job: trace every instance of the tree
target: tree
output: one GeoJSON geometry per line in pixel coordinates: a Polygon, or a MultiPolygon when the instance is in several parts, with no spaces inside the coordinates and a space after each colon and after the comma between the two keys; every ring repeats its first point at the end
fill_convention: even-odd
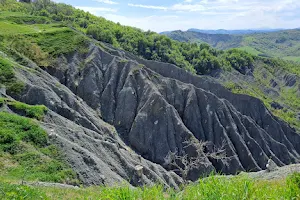
{"type": "Polygon", "coordinates": [[[208,167],[211,163],[210,163],[209,159],[220,160],[226,165],[228,165],[228,161],[230,158],[226,156],[226,153],[225,148],[226,144],[223,140],[221,147],[217,148],[215,146],[211,152],[205,152],[206,147],[207,147],[211,144],[208,142],[202,142],[204,141],[194,142],[186,141],[183,143],[186,145],[182,148],[185,149],[189,147],[189,146],[193,146],[197,149],[196,152],[196,156],[190,156],[184,152],[183,153],[182,155],[179,155],[177,151],[173,152],[170,151],[166,157],[165,158],[165,164],[169,165],[175,168],[173,171],[176,172],[181,175],[184,181],[187,182],[188,180],[188,175],[190,171],[199,167],[202,166],[208,167]]]}

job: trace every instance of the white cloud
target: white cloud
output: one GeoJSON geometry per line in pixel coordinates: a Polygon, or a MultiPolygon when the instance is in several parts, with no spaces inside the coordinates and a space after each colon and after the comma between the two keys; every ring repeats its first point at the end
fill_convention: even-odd
{"type": "Polygon", "coordinates": [[[94,0],[94,1],[102,3],[114,5],[112,4],[118,4],[118,2],[110,1],[112,0],[94,0]]]}
{"type": "Polygon", "coordinates": [[[216,2],[221,3],[236,3],[240,1],[238,0],[219,0],[216,2]]]}
{"type": "Polygon", "coordinates": [[[173,6],[169,8],[169,10],[180,11],[186,11],[191,12],[198,11],[202,11],[206,10],[205,6],[204,6],[200,4],[177,4],[173,5],[173,6]]]}
{"type": "Polygon", "coordinates": [[[233,9],[238,6],[232,4],[237,2],[240,0],[219,0],[212,2],[207,1],[209,0],[204,0],[199,3],[193,3],[192,4],[193,0],[185,0],[181,3],[174,4],[170,6],[157,6],[151,5],[135,4],[129,3],[128,6],[135,7],[137,7],[149,9],[163,10],[168,11],[189,12],[203,11],[210,10],[232,9],[233,9]]]}
{"type": "Polygon", "coordinates": [[[88,12],[92,13],[90,14],[99,15],[101,13],[113,12],[117,12],[118,11],[117,9],[102,7],[89,7],[79,6],[75,6],[75,8],[88,12]]]}
{"type": "Polygon", "coordinates": [[[149,9],[163,10],[168,11],[166,10],[179,11],[191,11],[189,12],[204,10],[205,8],[201,5],[183,4],[174,4],[173,6],[169,7],[159,6],[147,5],[137,4],[133,4],[129,3],[128,6],[135,7],[137,7],[149,9]]]}
{"type": "MultiPolygon", "coordinates": [[[[109,13],[102,16],[106,18],[109,20],[116,22],[118,22],[123,25],[131,26],[139,28],[146,31],[149,30],[160,32],[166,30],[175,30],[176,28],[184,26],[184,23],[188,21],[184,20],[180,20],[178,16],[175,15],[157,16],[156,15],[144,17],[130,17],[114,14],[109,14],[109,13]]],[[[185,27],[190,27],[189,25],[185,27]]]]}
{"type": "Polygon", "coordinates": [[[129,3],[128,6],[135,7],[145,8],[150,9],[165,10],[167,10],[167,7],[159,6],[147,5],[137,4],[133,4],[129,3]]]}

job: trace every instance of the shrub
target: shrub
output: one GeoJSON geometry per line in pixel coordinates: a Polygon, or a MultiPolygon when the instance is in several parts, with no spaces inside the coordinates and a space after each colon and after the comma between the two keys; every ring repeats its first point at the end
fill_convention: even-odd
{"type": "Polygon", "coordinates": [[[16,79],[14,73],[12,64],[6,60],[0,57],[0,84],[2,84],[7,87],[7,92],[10,93],[15,94],[19,94],[24,88],[24,84],[16,79]]]}

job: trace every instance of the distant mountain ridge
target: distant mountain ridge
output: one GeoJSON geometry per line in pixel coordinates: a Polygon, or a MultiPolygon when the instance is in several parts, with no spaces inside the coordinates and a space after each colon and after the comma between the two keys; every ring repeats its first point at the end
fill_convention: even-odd
{"type": "Polygon", "coordinates": [[[267,33],[280,31],[285,30],[287,29],[249,29],[231,30],[222,29],[214,30],[205,30],[193,28],[186,30],[188,31],[197,32],[209,34],[226,34],[237,35],[241,34],[242,35],[246,34],[261,33],[267,33]]]}

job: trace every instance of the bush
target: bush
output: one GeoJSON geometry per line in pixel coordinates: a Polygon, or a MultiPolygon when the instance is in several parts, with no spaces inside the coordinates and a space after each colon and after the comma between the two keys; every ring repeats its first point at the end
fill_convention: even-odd
{"type": "Polygon", "coordinates": [[[19,94],[24,88],[24,84],[16,79],[14,73],[12,64],[6,60],[0,57],[0,84],[2,84],[7,87],[7,92],[10,93],[15,94],[19,94]]]}

